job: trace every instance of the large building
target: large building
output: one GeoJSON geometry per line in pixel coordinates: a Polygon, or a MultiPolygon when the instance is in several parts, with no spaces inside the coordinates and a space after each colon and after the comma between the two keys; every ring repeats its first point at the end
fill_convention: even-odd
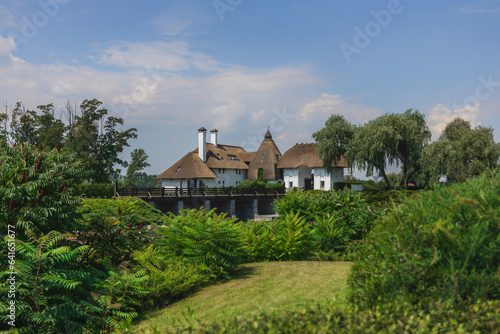
{"type": "Polygon", "coordinates": [[[248,152],[240,146],[227,145],[218,143],[218,132],[215,128],[210,131],[210,142],[207,142],[207,130],[203,127],[198,130],[198,147],[187,154],[165,171],[158,176],[163,187],[197,188],[206,187],[224,187],[237,186],[246,179],[257,180],[260,174],[265,181],[276,183],[283,183],[288,188],[296,187],[300,188],[329,190],[333,189],[333,182],[342,182],[344,177],[343,169],[347,166],[344,160],[333,166],[331,175],[323,169],[322,161],[316,149],[317,144],[297,144],[282,155],[275,143],[269,130],[267,132],[257,152],[248,152]]]}

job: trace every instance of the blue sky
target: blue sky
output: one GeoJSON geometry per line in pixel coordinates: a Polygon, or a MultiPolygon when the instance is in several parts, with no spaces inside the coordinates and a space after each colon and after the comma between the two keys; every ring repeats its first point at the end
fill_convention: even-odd
{"type": "Polygon", "coordinates": [[[100,99],[111,115],[124,117],[126,127],[137,127],[138,136],[124,156],[128,161],[130,150],[143,147],[149,156],[151,174],[159,174],[197,145],[197,128],[219,129],[219,142],[242,146],[249,151],[256,150],[268,127],[282,153],[296,143],[312,142],[311,134],[320,129],[331,114],[341,113],[353,123],[361,124],[388,112],[400,113],[412,107],[426,114],[428,124],[436,139],[447,123],[459,115],[473,124],[494,127],[496,142],[500,137],[500,0],[463,0],[453,1],[407,0],[337,1],[330,0],[286,1],[244,0],[108,1],[56,0],[22,1],[7,0],[0,3],[0,98],[3,104],[12,105],[21,100],[30,110],[41,104],[54,103],[60,111],[66,100],[78,104],[85,99],[100,99]]]}

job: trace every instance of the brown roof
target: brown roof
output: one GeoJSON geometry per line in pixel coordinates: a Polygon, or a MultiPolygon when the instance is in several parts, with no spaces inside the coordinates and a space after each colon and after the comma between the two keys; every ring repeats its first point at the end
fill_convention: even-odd
{"type": "Polygon", "coordinates": [[[218,177],[199,157],[197,152],[190,152],[182,158],[161,174],[156,177],[159,179],[178,179],[201,178],[216,178],[218,177]]]}
{"type": "MultiPolygon", "coordinates": [[[[239,146],[223,145],[219,145],[216,147],[211,143],[207,143],[206,147],[207,155],[206,165],[210,168],[240,169],[248,169],[247,165],[240,156],[240,154],[246,152],[243,148],[239,146]],[[234,157],[238,158],[236,161],[234,157]]],[[[198,155],[198,148],[193,151],[198,155]]]]}
{"type": "MultiPolygon", "coordinates": [[[[319,155],[317,151],[317,143],[311,143],[307,144],[297,144],[285,152],[278,164],[278,168],[297,168],[303,165],[312,168],[318,168],[323,167],[323,162],[319,155]]],[[[343,157],[341,161],[336,164],[332,164],[332,166],[339,167],[347,167],[347,163],[343,157]]]]}
{"type": "Polygon", "coordinates": [[[216,168],[233,169],[240,169],[244,170],[248,169],[248,166],[240,155],[247,153],[242,147],[227,145],[219,145],[216,147],[211,143],[206,143],[207,157],[206,163],[203,163],[198,154],[198,148],[191,152],[190,152],[164,172],[156,178],[160,179],[209,178],[218,178],[217,174],[211,170],[216,168]]]}
{"type": "Polygon", "coordinates": [[[239,154],[240,157],[247,165],[250,164],[250,163],[254,157],[256,153],[257,152],[244,152],[239,154]]]}
{"type": "Polygon", "coordinates": [[[252,180],[256,180],[258,177],[258,170],[263,168],[263,176],[264,180],[276,180],[280,178],[280,176],[276,168],[280,159],[282,155],[272,138],[270,131],[268,130],[259,148],[255,153],[249,165],[248,179],[252,180]]]}

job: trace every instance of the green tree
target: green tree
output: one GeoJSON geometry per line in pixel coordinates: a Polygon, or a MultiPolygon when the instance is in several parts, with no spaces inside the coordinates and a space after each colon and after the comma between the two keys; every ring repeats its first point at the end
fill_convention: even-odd
{"type": "Polygon", "coordinates": [[[63,143],[63,139],[66,128],[65,124],[61,120],[54,117],[54,108],[52,103],[46,105],[41,105],[36,108],[41,111],[41,115],[37,115],[36,119],[37,127],[36,131],[37,137],[37,144],[41,145],[45,148],[55,148],[59,145],[60,147],[63,143]]]}
{"type": "Polygon", "coordinates": [[[131,154],[131,161],[128,166],[127,173],[127,181],[128,185],[133,187],[137,186],[137,182],[136,177],[141,176],[143,178],[147,177],[147,175],[140,175],[139,171],[143,170],[145,168],[151,165],[147,162],[148,156],[142,148],[134,150],[131,154]]]}
{"type": "Polygon", "coordinates": [[[74,117],[75,121],[71,125],[66,137],[67,143],[71,150],[75,152],[87,170],[93,171],[90,176],[94,181],[103,183],[108,182],[111,176],[115,173],[114,166],[119,165],[126,167],[128,163],[119,157],[126,146],[129,146],[128,141],[137,137],[135,128],[124,130],[117,129],[125,123],[122,118],[107,116],[107,109],[100,108],[102,102],[95,99],[91,100],[84,100],[80,106],[81,114],[74,117]]]}
{"type": "Polygon", "coordinates": [[[477,176],[489,169],[493,169],[499,164],[500,152],[500,143],[495,143],[492,128],[479,126],[472,130],[470,122],[464,120],[460,118],[457,118],[448,124],[438,140],[425,148],[422,155],[422,163],[426,178],[431,181],[437,182],[441,176],[446,175],[448,182],[464,182],[466,179],[477,176]]]}
{"type": "Polygon", "coordinates": [[[406,184],[420,169],[420,158],[423,149],[429,141],[431,135],[426,124],[424,115],[416,110],[410,109],[402,114],[385,114],[361,126],[352,125],[340,115],[332,115],[326,123],[324,128],[312,135],[318,143],[318,151],[323,161],[323,165],[327,170],[344,155],[347,163],[360,169],[366,170],[367,176],[371,176],[375,171],[383,177],[388,187],[392,190],[392,184],[386,174],[387,166],[394,165],[402,167],[402,176],[401,185],[406,184]]]}
{"type": "Polygon", "coordinates": [[[318,151],[323,160],[323,166],[326,171],[331,172],[332,168],[332,163],[340,161],[342,157],[344,157],[350,144],[354,137],[358,128],[357,126],[350,123],[341,115],[332,115],[327,121],[324,128],[312,134],[312,136],[318,143],[318,151]]]}
{"type": "Polygon", "coordinates": [[[36,131],[37,127],[37,116],[36,112],[31,110],[27,110],[21,102],[17,102],[14,108],[12,109],[11,122],[10,126],[11,130],[11,137],[13,141],[19,143],[21,142],[33,144],[37,144],[38,140],[36,131]]]}

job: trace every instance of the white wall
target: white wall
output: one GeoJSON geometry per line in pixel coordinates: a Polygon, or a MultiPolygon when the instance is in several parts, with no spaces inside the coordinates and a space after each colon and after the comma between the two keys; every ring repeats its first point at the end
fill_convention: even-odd
{"type": "Polygon", "coordinates": [[[215,182],[214,186],[219,187],[225,187],[238,186],[242,182],[247,179],[248,170],[241,169],[239,174],[237,169],[220,169],[220,174],[218,168],[211,169],[218,175],[218,178],[214,180],[215,182]]]}
{"type": "Polygon", "coordinates": [[[335,167],[332,171],[331,175],[322,168],[315,168],[314,175],[314,189],[319,190],[333,190],[333,182],[344,182],[344,175],[343,168],[335,167]],[[324,188],[321,187],[321,181],[324,181],[324,188]]]}
{"type": "MultiPolygon", "coordinates": [[[[221,173],[219,175],[219,168],[212,169],[218,176],[218,178],[212,179],[201,179],[203,183],[206,187],[227,187],[236,186],[247,178],[248,170],[239,170],[242,172],[238,173],[236,169],[221,169],[221,173]]],[[[162,187],[178,187],[187,188],[189,180],[190,181],[192,186],[194,179],[186,179],[182,180],[176,179],[172,180],[162,179],[162,187]]],[[[200,179],[197,179],[197,187],[198,187],[200,179]]]]}
{"type": "Polygon", "coordinates": [[[306,166],[300,166],[299,168],[295,169],[284,169],[284,183],[286,188],[290,188],[290,182],[294,182],[293,183],[292,187],[304,188],[305,184],[305,178],[310,178],[312,169],[306,166]]]}

